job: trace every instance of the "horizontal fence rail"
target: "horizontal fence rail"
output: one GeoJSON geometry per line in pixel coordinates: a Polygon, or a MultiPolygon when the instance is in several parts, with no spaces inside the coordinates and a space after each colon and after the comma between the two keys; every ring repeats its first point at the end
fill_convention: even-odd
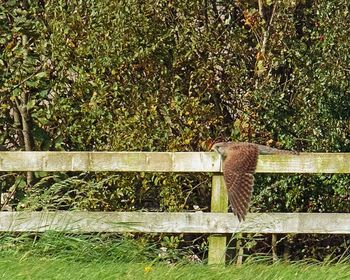
{"type": "MultiPolygon", "coordinates": [[[[212,152],[0,152],[0,171],[87,171],[150,172],[221,172],[221,160],[219,154],[212,152]]],[[[299,155],[260,155],[256,172],[263,173],[350,173],[350,153],[302,153],[299,155]]]]}
{"type": "Polygon", "coordinates": [[[197,212],[193,213],[185,212],[179,212],[175,213],[167,212],[83,212],[69,211],[47,212],[0,212],[0,231],[4,232],[8,231],[15,232],[41,232],[51,230],[73,232],[133,232],[154,233],[158,232],[169,233],[275,233],[302,233],[343,234],[350,233],[350,215],[345,213],[254,213],[248,214],[245,223],[239,223],[232,213],[209,213],[197,212]]]}

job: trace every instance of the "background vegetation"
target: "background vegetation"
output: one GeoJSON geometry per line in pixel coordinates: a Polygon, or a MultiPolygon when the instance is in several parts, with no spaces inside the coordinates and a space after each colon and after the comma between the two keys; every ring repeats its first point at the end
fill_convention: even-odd
{"type": "MultiPolygon", "coordinates": [[[[34,241],[31,236],[22,235],[16,236],[2,235],[0,241],[0,275],[7,279],[152,279],[204,279],[255,279],[258,274],[260,279],[268,280],[281,279],[287,280],[292,279],[309,280],[348,279],[350,275],[349,264],[346,263],[346,259],[334,261],[330,260],[320,262],[313,260],[294,261],[288,264],[277,262],[269,265],[265,264],[269,259],[265,257],[252,257],[246,260],[244,264],[239,266],[204,265],[199,258],[188,258],[194,254],[187,254],[187,258],[181,260],[177,259],[174,263],[170,253],[159,249],[155,245],[145,244],[143,239],[133,239],[125,238],[118,240],[116,236],[102,235],[97,236],[65,235],[59,233],[47,232],[34,241]]],[[[185,250],[179,250],[176,256],[185,250]]]]}
{"type": "MultiPolygon", "coordinates": [[[[205,0],[197,1],[104,1],[50,1],[9,0],[0,2],[0,143],[2,149],[11,150],[198,151],[207,149],[208,140],[222,139],[237,141],[246,141],[309,152],[350,152],[350,81],[349,28],[350,16],[348,0],[246,1],[205,0]]],[[[139,209],[175,211],[191,209],[196,205],[203,209],[208,209],[210,193],[210,181],[207,175],[179,174],[175,175],[155,174],[66,173],[56,174],[27,172],[1,174],[0,181],[2,191],[10,194],[3,204],[2,208],[35,209],[133,210],[139,209]]],[[[265,176],[258,176],[252,211],[349,212],[350,196],[350,176],[344,175],[265,176]]],[[[333,252],[340,254],[348,250],[350,241],[344,237],[324,238],[307,236],[303,238],[288,237],[293,241],[296,257],[311,256],[321,259],[333,252]],[[304,245],[309,241],[327,248],[316,253],[304,245]]]]}

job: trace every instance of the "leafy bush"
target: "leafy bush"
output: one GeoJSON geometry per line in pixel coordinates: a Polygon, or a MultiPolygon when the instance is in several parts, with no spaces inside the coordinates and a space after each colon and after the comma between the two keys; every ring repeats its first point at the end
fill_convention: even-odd
{"type": "MultiPolygon", "coordinates": [[[[325,1],[206,1],[199,3],[192,1],[158,1],[154,3],[134,0],[126,1],[7,1],[0,4],[0,144],[10,150],[197,151],[207,149],[207,139],[222,139],[254,142],[311,152],[350,152],[349,53],[349,9],[347,0],[325,1]]],[[[49,174],[28,172],[26,178],[21,174],[10,174],[0,177],[1,189],[15,194],[14,204],[32,209],[76,209],[103,210],[154,209],[171,210],[192,209],[195,204],[204,209],[208,207],[210,183],[206,175],[169,174],[49,174]]],[[[349,212],[349,175],[286,176],[260,176],[256,184],[254,208],[260,211],[292,211],[349,212]]]]}

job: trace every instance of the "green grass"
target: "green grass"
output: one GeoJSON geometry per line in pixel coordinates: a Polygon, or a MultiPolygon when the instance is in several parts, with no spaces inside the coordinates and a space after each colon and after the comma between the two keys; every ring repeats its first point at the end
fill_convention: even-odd
{"type": "Polygon", "coordinates": [[[32,257],[22,259],[13,256],[9,256],[0,260],[0,279],[109,279],[194,279],[257,279],[261,280],[282,279],[306,279],[325,280],[350,279],[350,266],[346,265],[308,266],[306,265],[286,265],[282,264],[274,265],[262,265],[256,264],[242,265],[241,267],[229,266],[224,267],[216,266],[210,266],[202,264],[182,265],[172,265],[144,263],[104,262],[100,261],[82,262],[71,261],[62,259],[51,259],[32,257]]]}
{"type": "MultiPolygon", "coordinates": [[[[241,266],[228,265],[224,266],[209,266],[203,263],[193,264],[180,257],[176,264],[166,264],[170,259],[159,258],[159,252],[155,246],[151,246],[142,239],[134,240],[125,238],[121,239],[111,236],[86,236],[66,235],[58,233],[46,233],[37,238],[36,236],[26,235],[13,236],[7,235],[0,236],[0,279],[86,279],[164,279],[168,280],[175,279],[242,279],[246,280],[251,279],[267,280],[274,279],[306,279],[325,280],[350,279],[350,263],[346,261],[335,263],[322,263],[314,261],[285,264],[281,263],[270,265],[253,258],[241,266]]],[[[171,256],[171,262],[175,257],[171,256]]]]}

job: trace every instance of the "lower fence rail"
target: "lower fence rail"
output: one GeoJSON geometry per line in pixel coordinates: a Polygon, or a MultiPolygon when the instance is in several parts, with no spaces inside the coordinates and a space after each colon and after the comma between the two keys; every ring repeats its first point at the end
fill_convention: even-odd
{"type": "Polygon", "coordinates": [[[43,211],[33,212],[22,211],[24,212],[0,212],[0,232],[42,232],[50,230],[55,231],[80,232],[84,233],[89,232],[133,232],[156,233],[210,233],[214,234],[241,233],[301,233],[336,234],[350,234],[350,213],[252,213],[248,214],[245,221],[240,223],[232,213],[192,212],[107,212],[67,211],[47,212],[43,211]]]}
{"type": "Polygon", "coordinates": [[[220,264],[225,263],[226,245],[226,235],[237,233],[296,233],[341,234],[350,234],[350,213],[251,213],[247,215],[245,222],[240,223],[232,213],[182,212],[93,212],[67,211],[47,212],[43,211],[37,212],[8,212],[2,211],[0,215],[0,232],[33,232],[56,231],[81,233],[96,232],[121,232],[166,233],[210,233],[208,261],[209,264],[220,264]]]}

